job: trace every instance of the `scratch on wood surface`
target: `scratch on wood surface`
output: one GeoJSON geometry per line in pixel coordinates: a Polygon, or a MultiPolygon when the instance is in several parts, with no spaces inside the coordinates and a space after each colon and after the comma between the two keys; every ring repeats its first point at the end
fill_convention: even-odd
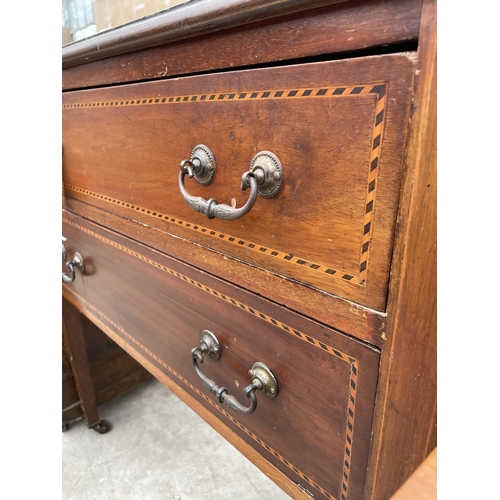
{"type": "Polygon", "coordinates": [[[132,122],[132,121],[124,112],[122,113],[125,118],[130,122],[132,122]]]}

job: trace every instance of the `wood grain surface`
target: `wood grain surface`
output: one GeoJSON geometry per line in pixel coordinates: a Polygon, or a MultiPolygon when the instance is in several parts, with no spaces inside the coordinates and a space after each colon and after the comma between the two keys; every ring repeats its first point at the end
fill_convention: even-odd
{"type": "MultiPolygon", "coordinates": [[[[73,197],[193,242],[270,272],[379,310],[384,310],[402,166],[403,148],[409,112],[414,65],[408,54],[229,73],[95,90],[65,93],[63,104],[63,179],[65,197],[73,197]],[[200,142],[213,149],[217,164],[216,178],[210,186],[202,186],[194,181],[186,182],[191,194],[241,206],[249,196],[239,190],[240,180],[257,151],[270,150],[280,158],[284,171],[284,187],[273,200],[259,197],[249,214],[235,221],[209,220],[189,208],[180,195],[177,182],[179,164],[200,142]]],[[[188,261],[188,255],[175,256],[188,261]]]]}
{"type": "MultiPolygon", "coordinates": [[[[62,74],[63,90],[83,88],[153,79],[162,79],[178,75],[261,64],[338,53],[357,51],[372,47],[406,43],[417,40],[420,17],[421,0],[354,0],[248,24],[142,50],[135,50],[112,57],[66,68],[62,74]]],[[[101,56],[101,50],[93,52],[92,57],[101,56]]]]}
{"type": "Polygon", "coordinates": [[[403,187],[388,303],[388,344],[382,353],[381,377],[378,392],[374,432],[374,442],[365,497],[382,500],[389,498],[420,464],[436,445],[437,323],[437,188],[436,184],[437,98],[436,1],[423,2],[423,10],[418,59],[419,76],[416,81],[415,103],[408,149],[406,176],[403,187]]]}
{"type": "Polygon", "coordinates": [[[201,2],[208,10],[179,11],[130,25],[63,50],[63,218],[68,251],[80,251],[88,264],[86,274],[77,273],[75,283],[63,286],[63,295],[184,400],[293,497],[388,500],[412,474],[436,444],[436,0],[313,1],[232,0],[228,2],[201,2]],[[211,147],[217,160],[217,176],[209,187],[186,180],[189,193],[240,207],[248,197],[238,186],[255,152],[268,149],[279,155],[285,170],[284,187],[275,199],[258,199],[250,214],[237,221],[210,221],[187,207],[177,189],[179,164],[199,142],[211,147]],[[256,413],[241,417],[215,402],[194,373],[189,354],[204,327],[214,330],[224,347],[220,362],[205,360],[201,369],[242,401],[241,389],[250,381],[246,371],[259,358],[277,373],[281,389],[275,401],[260,397],[256,413]],[[175,25],[179,15],[191,12],[186,22],[175,25]]]}
{"type": "Polygon", "coordinates": [[[180,387],[173,379],[168,376],[151,361],[151,357],[137,346],[128,342],[121,337],[92,310],[86,308],[67,293],[67,299],[83,314],[102,329],[105,333],[152,374],[157,379],[161,382],[218,432],[294,500],[311,500],[312,496],[296,483],[290,480],[287,476],[268,461],[252,447],[221,420],[180,387]]]}
{"type": "Polygon", "coordinates": [[[266,0],[203,0],[184,3],[166,11],[151,15],[119,27],[105,31],[81,41],[63,46],[62,51],[63,68],[105,58],[122,53],[163,44],[167,42],[184,39],[200,34],[243,25],[254,22],[260,22],[270,18],[342,2],[347,0],[266,0]]]}
{"type": "Polygon", "coordinates": [[[378,351],[307,319],[279,308],[265,300],[173,260],[155,251],[64,211],[63,228],[68,252],[79,251],[85,259],[86,271],[70,285],[64,285],[64,294],[96,314],[127,342],[146,353],[155,365],[179,384],[186,391],[230,426],[237,434],[295,482],[322,498],[359,498],[363,490],[371,432],[371,423],[378,372],[378,351]],[[257,410],[253,415],[242,416],[220,406],[195,375],[190,358],[190,350],[197,346],[203,329],[213,330],[221,342],[223,353],[218,363],[208,359],[201,365],[204,373],[242,400],[241,390],[250,382],[247,372],[255,361],[263,361],[275,372],[280,384],[280,393],[276,399],[268,400],[259,393],[257,410]],[[318,384],[318,380],[328,381],[328,385],[318,384]]]}
{"type": "Polygon", "coordinates": [[[73,213],[84,213],[87,218],[105,227],[112,228],[122,234],[130,234],[137,240],[170,255],[175,254],[189,257],[189,261],[196,267],[209,270],[212,274],[223,277],[233,283],[244,283],[246,289],[260,294],[290,310],[298,311],[323,323],[380,347],[386,343],[386,314],[364,307],[342,298],[310,287],[301,286],[294,282],[272,274],[265,270],[250,266],[236,259],[222,258],[219,253],[208,248],[199,252],[199,247],[190,241],[178,238],[158,228],[137,222],[70,197],[65,197],[64,204],[73,213]]]}

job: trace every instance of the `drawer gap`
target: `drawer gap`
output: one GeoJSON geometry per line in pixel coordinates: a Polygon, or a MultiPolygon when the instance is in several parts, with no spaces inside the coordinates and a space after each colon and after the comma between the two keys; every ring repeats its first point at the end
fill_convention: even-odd
{"type": "Polygon", "coordinates": [[[68,90],[63,90],[64,93],[70,94],[77,91],[105,88],[120,87],[124,85],[163,81],[194,76],[202,74],[204,75],[225,73],[229,73],[237,71],[281,67],[285,66],[339,60],[358,58],[391,54],[403,54],[414,53],[415,58],[418,45],[418,40],[412,40],[407,42],[392,44],[394,45],[376,46],[361,50],[322,54],[315,56],[311,56],[257,64],[253,65],[247,65],[219,68],[208,70],[170,75],[166,78],[151,78],[134,80],[133,83],[122,82],[100,85],[81,87],[75,87],[68,90]]]}

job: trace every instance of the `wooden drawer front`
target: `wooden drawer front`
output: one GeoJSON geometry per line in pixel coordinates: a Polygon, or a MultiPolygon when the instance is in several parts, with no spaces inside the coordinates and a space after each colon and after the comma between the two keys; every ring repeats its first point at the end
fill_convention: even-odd
{"type": "MultiPolygon", "coordinates": [[[[64,194],[108,210],[293,280],[379,310],[384,310],[400,183],[405,133],[408,123],[414,64],[406,54],[189,77],[165,81],[66,93],[63,97],[63,172],[64,194]],[[199,144],[206,144],[214,154],[218,168],[213,182],[206,187],[186,177],[187,190],[193,195],[228,204],[234,199],[239,207],[246,202],[249,193],[240,191],[241,178],[257,152],[267,150],[277,155],[284,168],[284,183],[279,193],[271,200],[259,197],[249,213],[236,221],[210,220],[189,208],[178,190],[179,163],[199,144]]],[[[189,262],[189,254],[176,256],[189,262]]]]}
{"type": "Polygon", "coordinates": [[[74,283],[63,285],[63,295],[95,316],[154,364],[285,474],[319,498],[361,498],[367,464],[380,353],[372,348],[252,294],[172,259],[158,252],[64,211],[63,216],[63,231],[69,258],[78,250],[86,262],[85,274],[77,273],[74,283]],[[191,363],[190,350],[198,346],[202,329],[213,330],[222,345],[222,357],[217,363],[207,357],[201,367],[205,374],[243,402],[242,388],[250,383],[248,371],[255,361],[265,362],[277,376],[280,386],[276,399],[267,399],[258,391],[258,407],[252,415],[241,415],[218,403],[197,377],[191,363]]]}

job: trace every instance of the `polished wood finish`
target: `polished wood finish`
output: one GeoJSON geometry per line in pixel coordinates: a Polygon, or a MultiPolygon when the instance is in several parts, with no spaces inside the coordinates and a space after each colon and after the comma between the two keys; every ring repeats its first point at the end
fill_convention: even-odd
{"type": "Polygon", "coordinates": [[[68,68],[63,73],[63,89],[67,90],[138,81],[157,79],[224,68],[248,67],[266,63],[364,50],[370,47],[409,43],[417,41],[420,18],[421,0],[354,0],[255,23],[170,43],[144,50],[137,50],[94,62],[68,68]]]}
{"type": "Polygon", "coordinates": [[[106,31],[77,43],[67,45],[62,48],[62,56],[63,68],[87,63],[91,61],[103,59],[126,52],[152,47],[206,33],[239,26],[255,22],[261,22],[274,17],[298,12],[341,2],[347,0],[309,0],[305,2],[300,0],[206,0],[195,2],[188,2],[158,14],[152,15],[120,27],[106,31]]]}
{"type": "MultiPolygon", "coordinates": [[[[220,22],[203,32],[196,32],[196,17],[186,23],[195,27],[182,33],[175,28],[155,39],[161,46],[142,49],[140,44],[126,47],[135,26],[117,29],[107,52],[91,51],[88,61],[70,62],[63,73],[64,93],[63,202],[66,232],[83,247],[90,268],[72,284],[63,286],[63,295],[190,405],[292,496],[299,491],[337,500],[388,500],[436,445],[436,45],[435,2],[377,0],[373,2],[354,1],[338,4],[297,2],[300,12],[271,7],[264,21],[255,10],[238,28],[220,22]],[[259,199],[250,213],[238,221],[208,221],[187,207],[177,191],[178,164],[200,142],[213,149],[219,166],[214,182],[205,188],[187,180],[189,192],[224,203],[246,201],[237,187],[255,152],[265,149],[277,152],[285,167],[285,186],[274,200],[259,199]],[[188,353],[206,326],[221,334],[225,351],[219,363],[208,360],[202,365],[207,374],[239,395],[249,367],[259,355],[277,374],[283,390],[275,401],[260,398],[256,413],[247,417],[233,415],[207,396],[192,370],[188,353]],[[366,213],[371,213],[366,287],[316,278],[311,264],[355,266],[354,227],[362,239],[366,213]],[[377,125],[378,111],[357,96],[341,105],[331,96],[281,98],[280,91],[329,89],[331,85],[362,87],[376,83],[385,86],[386,110],[377,125]],[[337,364],[343,360],[329,347],[353,360],[362,360],[355,413],[354,439],[347,440],[346,375],[337,364]],[[372,116],[372,127],[383,124],[374,206],[365,197],[370,185],[360,189],[361,171],[370,175],[371,159],[366,157],[373,139],[367,117],[372,116]],[[342,431],[354,466],[339,464],[342,431]],[[201,96],[214,94],[214,109],[201,104],[201,96]],[[274,249],[297,261],[274,261],[274,249]],[[237,99],[248,92],[257,93],[255,102],[244,95],[239,109],[237,99]],[[229,242],[230,226],[239,241],[229,242]],[[297,410],[299,393],[307,402],[297,410]],[[256,435],[271,448],[261,447],[256,435]],[[331,245],[323,238],[331,232],[331,245]]],[[[97,37],[73,49],[88,50],[97,37]]]]}
{"type": "Polygon", "coordinates": [[[191,396],[154,364],[151,362],[151,358],[135,348],[120,336],[101,319],[97,314],[93,314],[93,311],[82,305],[74,298],[68,295],[67,300],[71,303],[102,330],[131,356],[135,359],[199,415],[247,458],[288,494],[293,500],[311,500],[311,496],[268,461],[253,448],[237,435],[221,420],[207,409],[191,396]]]}
{"type": "Polygon", "coordinates": [[[388,307],[388,346],[382,353],[381,378],[378,391],[372,456],[366,498],[388,498],[419,465],[436,443],[437,316],[436,303],[437,218],[436,153],[436,92],[436,2],[431,0],[424,2],[418,58],[418,74],[407,161],[407,174],[403,188],[388,307]]]}
{"type": "Polygon", "coordinates": [[[367,463],[379,357],[378,351],[221,281],[66,212],[63,217],[63,230],[69,254],[76,247],[88,262],[86,273],[64,288],[64,296],[70,296],[84,307],[93,310],[126,341],[148,354],[154,363],[202,404],[227,422],[233,430],[296,482],[321,498],[338,497],[341,490],[350,491],[354,498],[361,495],[367,463]],[[272,369],[279,381],[280,391],[276,399],[269,400],[258,393],[258,406],[255,414],[243,416],[221,407],[204,387],[193,370],[190,358],[190,350],[199,344],[202,329],[212,330],[221,342],[223,355],[218,363],[207,359],[201,367],[204,373],[242,400],[241,389],[251,382],[247,373],[255,361],[262,361],[272,369]],[[317,380],[329,380],[328,386],[318,385],[317,380]]]}
{"type": "Polygon", "coordinates": [[[223,277],[232,283],[244,283],[247,289],[259,293],[277,303],[316,319],[321,322],[334,327],[380,347],[386,343],[386,314],[362,306],[345,299],[309,287],[297,286],[293,281],[285,280],[280,276],[276,276],[263,269],[252,267],[235,259],[221,259],[219,253],[207,248],[205,252],[199,252],[199,247],[188,241],[176,237],[164,231],[146,224],[140,224],[127,218],[87,204],[74,198],[66,197],[63,205],[72,212],[83,214],[88,218],[119,233],[133,235],[135,239],[171,255],[189,256],[190,263],[198,268],[209,268],[214,275],[223,277]]]}
{"type": "Polygon", "coordinates": [[[417,469],[390,500],[436,500],[437,496],[437,448],[435,448],[417,469]]]}
{"type": "MultiPolygon", "coordinates": [[[[402,166],[406,124],[408,119],[414,67],[411,57],[403,55],[364,58],[354,61],[338,61],[192,77],[168,81],[68,93],[63,98],[63,179],[65,194],[133,219],[269,271],[378,310],[384,310],[402,166]],[[274,199],[258,198],[250,213],[236,221],[211,220],[191,210],[179,193],[178,180],[179,164],[197,144],[205,144],[213,151],[217,164],[216,179],[208,186],[186,180],[190,194],[242,206],[249,195],[239,189],[242,174],[249,169],[252,158],[259,151],[268,150],[277,155],[283,166],[284,186],[274,199]]],[[[177,255],[180,259],[189,261],[189,255],[177,255]]]]}

